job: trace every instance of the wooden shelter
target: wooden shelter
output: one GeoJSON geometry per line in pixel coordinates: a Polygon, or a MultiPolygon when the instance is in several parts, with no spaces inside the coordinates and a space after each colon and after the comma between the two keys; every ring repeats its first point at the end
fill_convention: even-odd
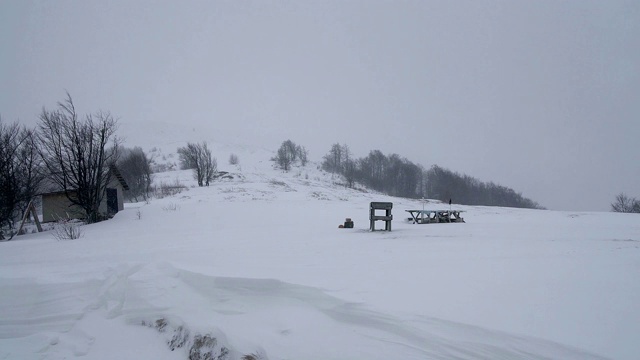
{"type": "MultiPolygon", "coordinates": [[[[67,198],[67,192],[72,198],[76,190],[66,190],[59,190],[50,191],[42,194],[42,216],[43,222],[48,222],[57,221],[61,219],[82,219],[86,217],[85,210],[74,204],[67,198]]],[[[112,166],[109,172],[109,181],[105,189],[105,193],[99,206],[99,212],[102,216],[111,217],[120,211],[124,209],[124,200],[123,191],[130,188],[116,167],[112,166]]]]}

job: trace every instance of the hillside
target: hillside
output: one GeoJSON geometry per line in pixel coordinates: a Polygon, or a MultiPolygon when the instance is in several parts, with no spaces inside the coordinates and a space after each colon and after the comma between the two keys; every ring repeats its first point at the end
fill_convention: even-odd
{"type": "Polygon", "coordinates": [[[640,303],[640,223],[636,214],[569,212],[452,205],[463,211],[466,223],[417,225],[407,222],[405,209],[449,207],[433,200],[429,203],[380,195],[370,191],[346,189],[314,164],[285,173],[272,169],[269,151],[219,144],[213,147],[220,168],[232,176],[204,188],[195,187],[189,171],[170,171],[155,175],[155,184],[181,182],[188,188],[177,195],[129,205],[112,220],[82,227],[84,235],[80,240],[56,241],[50,233],[30,234],[0,244],[0,359],[189,359],[207,351],[227,359],[493,359],[634,359],[639,357],[640,303]],[[370,201],[393,201],[393,232],[368,232],[368,206],[370,201]],[[337,229],[347,216],[355,221],[355,229],[337,229]],[[230,152],[240,157],[239,166],[225,165],[230,152]]]}

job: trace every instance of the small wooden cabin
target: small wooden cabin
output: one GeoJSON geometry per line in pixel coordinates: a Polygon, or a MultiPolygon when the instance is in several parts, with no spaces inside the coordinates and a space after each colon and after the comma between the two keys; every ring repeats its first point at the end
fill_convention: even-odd
{"type": "MultiPolygon", "coordinates": [[[[42,214],[43,222],[48,222],[57,221],[61,219],[82,219],[86,217],[85,211],[78,206],[71,203],[65,194],[65,191],[59,190],[57,191],[50,191],[42,194],[42,214]]],[[[123,191],[130,188],[116,167],[112,166],[109,172],[109,183],[107,184],[106,191],[100,204],[99,209],[100,214],[106,217],[111,217],[120,211],[124,209],[124,200],[123,191]]],[[[67,192],[73,197],[74,189],[67,192]]]]}

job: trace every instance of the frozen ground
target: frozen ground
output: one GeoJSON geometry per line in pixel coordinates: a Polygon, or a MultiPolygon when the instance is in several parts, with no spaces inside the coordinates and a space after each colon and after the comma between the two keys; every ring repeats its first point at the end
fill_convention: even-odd
{"type": "MultiPolygon", "coordinates": [[[[240,166],[226,166],[227,148],[215,148],[221,170],[229,171],[235,176],[206,188],[191,187],[190,172],[179,171],[157,174],[156,183],[180,180],[190,188],[176,196],[129,205],[112,220],[83,227],[84,238],[57,242],[50,233],[30,234],[0,244],[0,359],[195,359],[198,351],[237,360],[246,355],[265,359],[640,359],[640,218],[637,214],[583,213],[460,206],[468,223],[417,225],[407,223],[405,209],[423,207],[420,202],[346,189],[311,165],[285,174],[270,167],[268,152],[238,150],[240,166]],[[393,201],[393,232],[368,232],[368,202],[393,201]],[[347,216],[355,220],[355,229],[337,229],[347,216]]],[[[428,203],[425,208],[440,208],[447,205],[428,203]]]]}

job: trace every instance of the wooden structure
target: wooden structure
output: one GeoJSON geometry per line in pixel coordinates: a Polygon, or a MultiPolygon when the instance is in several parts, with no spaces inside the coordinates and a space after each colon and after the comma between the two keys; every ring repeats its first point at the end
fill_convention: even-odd
{"type": "Polygon", "coordinates": [[[375,232],[375,221],[385,221],[385,231],[391,231],[391,222],[393,218],[391,211],[394,203],[388,202],[370,202],[370,230],[375,232]],[[383,216],[376,215],[376,210],[385,210],[385,215],[383,216]]]}
{"type": "MultiPolygon", "coordinates": [[[[68,190],[66,191],[54,188],[53,191],[42,194],[42,208],[43,222],[48,222],[57,221],[61,219],[82,219],[86,217],[85,211],[80,207],[74,204],[67,198],[67,192],[71,197],[75,197],[75,190],[68,190]]],[[[103,195],[103,199],[99,206],[99,212],[102,216],[111,217],[120,211],[124,209],[124,198],[123,191],[130,189],[128,184],[115,166],[111,166],[109,172],[109,181],[106,187],[103,195]]]]}
{"type": "Polygon", "coordinates": [[[413,224],[446,223],[461,223],[465,222],[461,215],[463,211],[455,210],[405,210],[411,214],[411,218],[408,219],[409,221],[413,221],[413,224]]]}
{"type": "Polygon", "coordinates": [[[36,225],[38,232],[42,232],[43,230],[41,226],[35,206],[32,201],[30,201],[24,214],[17,234],[20,235],[24,226],[25,223],[30,216],[32,216],[36,225]]]}

